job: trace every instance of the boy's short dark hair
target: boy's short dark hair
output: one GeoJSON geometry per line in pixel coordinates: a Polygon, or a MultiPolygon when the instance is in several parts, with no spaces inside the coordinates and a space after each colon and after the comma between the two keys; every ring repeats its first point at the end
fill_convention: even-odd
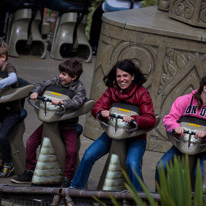
{"type": "Polygon", "coordinates": [[[4,53],[6,56],[6,61],[8,58],[8,46],[6,42],[1,38],[0,39],[0,55],[1,57],[4,53]]]}
{"type": "Polygon", "coordinates": [[[59,64],[59,71],[62,72],[68,73],[69,76],[73,78],[74,77],[76,76],[76,80],[78,80],[83,71],[82,60],[78,58],[68,58],[68,59],[59,64]]]}

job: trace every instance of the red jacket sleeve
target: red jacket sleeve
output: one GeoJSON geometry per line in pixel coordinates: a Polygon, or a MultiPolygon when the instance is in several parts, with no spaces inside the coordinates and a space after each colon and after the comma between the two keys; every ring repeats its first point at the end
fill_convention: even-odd
{"type": "Polygon", "coordinates": [[[137,123],[138,123],[138,127],[144,129],[150,128],[154,127],[156,122],[156,118],[154,112],[152,100],[150,95],[148,91],[146,90],[144,90],[139,97],[139,104],[141,111],[141,115],[137,116],[138,115],[132,116],[137,123]]]}
{"type": "Polygon", "coordinates": [[[97,115],[100,111],[105,110],[109,110],[111,103],[111,98],[109,94],[109,89],[107,89],[100,98],[95,104],[92,110],[91,111],[92,115],[96,118],[97,115]]]}

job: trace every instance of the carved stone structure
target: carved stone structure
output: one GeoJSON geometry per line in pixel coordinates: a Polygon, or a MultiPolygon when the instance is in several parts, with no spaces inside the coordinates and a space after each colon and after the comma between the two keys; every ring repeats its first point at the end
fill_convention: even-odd
{"type": "Polygon", "coordinates": [[[170,0],[158,0],[158,9],[164,11],[168,11],[169,10],[170,0]]]}
{"type": "MultiPolygon", "coordinates": [[[[205,73],[206,63],[206,30],[192,27],[192,26],[170,18],[167,12],[160,11],[155,7],[144,8],[124,11],[105,13],[103,17],[103,22],[98,50],[90,97],[96,101],[102,94],[106,88],[102,80],[104,75],[108,73],[112,66],[119,60],[127,58],[133,59],[135,63],[139,66],[144,74],[146,74],[147,82],[143,85],[150,90],[154,106],[155,113],[160,115],[161,119],[160,123],[157,128],[148,134],[148,140],[147,149],[154,151],[165,152],[171,145],[166,136],[165,129],[162,123],[162,119],[169,111],[174,100],[179,96],[190,92],[194,89],[199,87],[199,82],[201,78],[205,73]]],[[[98,122],[89,114],[87,116],[84,131],[84,135],[95,140],[102,132],[98,122]]],[[[167,3],[169,1],[159,1],[159,3],[167,3]]],[[[164,6],[168,7],[167,4],[161,4],[164,6]]],[[[192,0],[187,0],[187,2],[192,2],[192,0]]]]}
{"type": "Polygon", "coordinates": [[[175,19],[186,23],[195,26],[197,26],[206,28],[206,0],[170,0],[170,4],[169,15],[170,17],[175,19]]]}
{"type": "Polygon", "coordinates": [[[169,11],[169,17],[170,17],[177,20],[194,26],[201,27],[205,28],[206,26],[206,0],[158,0],[158,9],[164,11],[169,11]]]}

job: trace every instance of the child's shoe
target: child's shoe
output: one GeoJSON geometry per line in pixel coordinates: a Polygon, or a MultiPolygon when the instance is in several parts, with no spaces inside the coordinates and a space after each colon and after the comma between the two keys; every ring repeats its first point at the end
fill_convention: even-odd
{"type": "Polygon", "coordinates": [[[16,176],[10,179],[11,181],[12,182],[18,184],[27,183],[31,183],[33,175],[33,171],[26,169],[25,169],[23,174],[19,175],[16,176]]]}
{"type": "Polygon", "coordinates": [[[14,168],[13,164],[4,164],[4,165],[0,173],[0,178],[6,178],[10,176],[11,176],[12,172],[13,174],[14,168]]]}
{"type": "Polygon", "coordinates": [[[65,177],[65,178],[62,183],[61,186],[62,188],[66,188],[70,187],[71,181],[71,180],[65,177]]]}

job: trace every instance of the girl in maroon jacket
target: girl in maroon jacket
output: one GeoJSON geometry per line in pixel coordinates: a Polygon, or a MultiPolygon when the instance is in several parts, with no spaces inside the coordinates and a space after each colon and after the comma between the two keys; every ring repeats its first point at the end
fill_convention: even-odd
{"type": "MultiPolygon", "coordinates": [[[[132,104],[140,107],[141,111],[141,115],[137,115],[131,116],[126,115],[123,117],[123,121],[130,122],[133,120],[137,123],[139,129],[146,129],[151,128],[155,125],[156,121],[154,113],[152,101],[149,93],[147,89],[142,86],[142,85],[146,80],[138,67],[130,60],[127,59],[122,61],[118,61],[110,71],[103,79],[105,83],[108,88],[103,94],[100,98],[95,104],[92,110],[92,114],[95,118],[99,113],[103,117],[109,119],[110,115],[109,109],[112,104],[116,102],[123,102],[132,104]]],[[[84,188],[86,184],[93,165],[98,159],[109,152],[111,146],[112,140],[108,135],[104,132],[86,151],[82,160],[76,172],[70,188],[75,188],[80,189],[84,188]]],[[[142,179],[141,162],[145,151],[146,145],[146,134],[127,139],[127,162],[128,174],[130,179],[138,192],[142,189],[135,175],[135,171],[142,179]]]]}

